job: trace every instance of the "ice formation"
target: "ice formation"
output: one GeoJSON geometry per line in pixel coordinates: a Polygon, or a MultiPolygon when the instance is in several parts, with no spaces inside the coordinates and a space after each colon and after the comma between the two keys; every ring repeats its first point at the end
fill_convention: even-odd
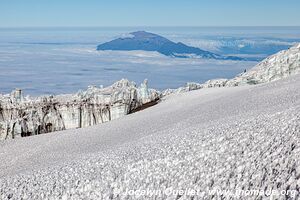
{"type": "Polygon", "coordinates": [[[174,93],[178,93],[205,88],[218,87],[230,87],[244,85],[251,85],[256,84],[265,83],[278,80],[287,77],[291,75],[300,73],[300,43],[296,45],[287,50],[282,51],[267,58],[251,69],[247,72],[240,74],[232,79],[217,79],[209,80],[203,84],[197,83],[188,83],[184,86],[177,89],[168,89],[162,92],[162,95],[165,96],[174,93]]]}
{"type": "Polygon", "coordinates": [[[234,86],[248,84],[255,84],[264,83],[281,79],[287,77],[291,75],[300,73],[300,43],[295,45],[287,50],[282,51],[267,58],[250,70],[230,80],[226,84],[226,86],[234,86]]]}
{"type": "Polygon", "coordinates": [[[136,83],[123,79],[106,88],[91,86],[85,91],[81,91],[76,94],[71,94],[52,96],[45,96],[34,98],[24,97],[21,90],[17,89],[10,94],[6,95],[0,95],[0,140],[24,136],[28,136],[68,129],[85,127],[105,122],[119,118],[134,111],[139,108],[148,103],[155,102],[159,100],[159,93],[155,90],[148,88],[146,79],[140,87],[136,87],[136,83]]]}

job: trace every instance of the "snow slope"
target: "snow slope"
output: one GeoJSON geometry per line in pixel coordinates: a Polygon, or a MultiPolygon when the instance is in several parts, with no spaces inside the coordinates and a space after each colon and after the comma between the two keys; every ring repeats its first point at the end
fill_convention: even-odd
{"type": "MultiPolygon", "coordinates": [[[[208,199],[213,198],[208,192],[217,188],[233,191],[237,189],[282,190],[299,190],[300,184],[300,75],[295,75],[285,79],[265,84],[236,87],[203,89],[176,95],[170,95],[164,102],[140,112],[103,124],[83,129],[71,130],[0,142],[0,200],[9,198],[16,199],[59,199],[154,199],[154,196],[134,196],[126,195],[125,191],[142,189],[163,190],[167,188],[180,189],[194,189],[204,191],[203,196],[175,194],[156,196],[157,199],[208,199]]],[[[261,196],[254,196],[240,197],[237,199],[254,199],[261,196]]],[[[299,199],[299,193],[294,193],[290,197],[299,199]]],[[[280,195],[278,199],[284,199],[289,197],[280,195]]],[[[221,198],[221,194],[215,194],[217,198],[221,198]]]]}

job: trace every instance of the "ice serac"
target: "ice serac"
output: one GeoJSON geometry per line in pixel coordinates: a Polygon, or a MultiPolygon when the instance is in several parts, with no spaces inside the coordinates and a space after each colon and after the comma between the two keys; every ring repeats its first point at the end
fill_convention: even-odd
{"type": "Polygon", "coordinates": [[[180,87],[176,89],[167,89],[162,92],[162,95],[163,97],[171,94],[177,94],[190,91],[197,90],[204,88],[222,87],[225,87],[227,82],[228,82],[228,79],[211,79],[213,80],[208,80],[208,81],[202,84],[194,82],[190,82],[186,83],[186,85],[182,87],[180,87]]]}
{"type": "Polygon", "coordinates": [[[282,51],[267,58],[250,70],[230,80],[226,84],[226,86],[235,86],[249,84],[257,84],[269,82],[281,79],[287,77],[291,75],[300,73],[300,43],[295,45],[287,50],[282,51]]]}
{"type": "Polygon", "coordinates": [[[136,84],[125,79],[123,79],[106,88],[91,86],[85,91],[81,91],[75,94],[71,94],[52,96],[45,96],[34,98],[28,97],[24,97],[21,90],[17,89],[10,94],[4,95],[0,95],[0,139],[4,139],[28,136],[68,129],[85,127],[105,122],[119,118],[149,103],[158,101],[160,95],[158,91],[148,88],[147,79],[138,88],[136,84]]]}
{"type": "Polygon", "coordinates": [[[168,89],[162,92],[162,96],[164,96],[175,93],[180,93],[204,88],[221,87],[231,87],[243,85],[251,85],[265,83],[278,80],[292,75],[300,73],[300,43],[295,45],[287,50],[282,51],[267,58],[258,64],[247,72],[242,73],[238,75],[232,79],[215,79],[209,80],[203,84],[197,83],[188,83],[184,86],[176,89],[168,89]]]}

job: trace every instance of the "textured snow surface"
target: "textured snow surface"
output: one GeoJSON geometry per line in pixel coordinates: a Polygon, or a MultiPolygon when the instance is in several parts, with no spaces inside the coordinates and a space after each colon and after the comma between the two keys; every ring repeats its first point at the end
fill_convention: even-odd
{"type": "MultiPolygon", "coordinates": [[[[0,199],[119,199],[155,199],[154,197],[125,195],[125,190],[152,189],[157,189],[161,190],[166,188],[181,189],[191,188],[207,191],[217,188],[230,190],[241,189],[255,189],[266,190],[273,189],[284,190],[289,189],[299,191],[300,183],[300,74],[285,79],[269,83],[252,86],[231,87],[203,89],[176,95],[171,95],[158,105],[107,123],[83,129],[70,130],[0,142],[0,199]]],[[[157,196],[156,199],[222,199],[221,196],[182,196],[174,194],[169,196],[157,196]]],[[[237,199],[259,199],[259,196],[249,196],[237,199]]],[[[278,196],[279,199],[288,199],[290,196],[278,196]]],[[[299,198],[298,192],[293,198],[299,198]]]]}

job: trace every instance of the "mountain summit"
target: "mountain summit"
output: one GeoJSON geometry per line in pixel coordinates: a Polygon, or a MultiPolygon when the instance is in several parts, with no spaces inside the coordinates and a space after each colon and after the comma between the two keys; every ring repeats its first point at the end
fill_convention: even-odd
{"type": "Polygon", "coordinates": [[[203,50],[199,48],[188,46],[180,42],[176,43],[156,34],[151,33],[143,31],[136,31],[138,32],[133,32],[129,34],[124,37],[120,38],[101,44],[97,48],[97,50],[115,50],[124,51],[137,50],[152,51],[156,51],[164,55],[169,56],[182,58],[195,57],[215,59],[228,60],[244,60],[241,58],[232,56],[226,57],[228,56],[223,56],[207,51],[203,50]]]}

